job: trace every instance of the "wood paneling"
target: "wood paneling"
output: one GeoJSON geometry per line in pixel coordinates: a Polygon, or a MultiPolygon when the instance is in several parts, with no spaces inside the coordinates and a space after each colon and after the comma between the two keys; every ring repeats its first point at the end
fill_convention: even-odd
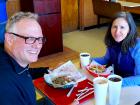
{"type": "Polygon", "coordinates": [[[61,0],[27,0],[30,1],[30,6],[29,3],[27,7],[26,3],[28,2],[24,0],[20,0],[20,4],[22,12],[23,11],[29,11],[37,13],[39,16],[39,22],[41,26],[43,34],[46,38],[47,40],[42,49],[41,50],[39,57],[40,55],[40,57],[55,53],[57,53],[63,51],[62,33],[61,22],[61,0]]]}
{"type": "Polygon", "coordinates": [[[9,17],[15,13],[19,11],[20,11],[20,9],[19,0],[7,0],[7,11],[8,17],[9,17]]]}
{"type": "Polygon", "coordinates": [[[61,0],[61,6],[62,20],[62,28],[63,32],[69,32],[77,29],[78,27],[78,0],[61,0]]]}
{"type": "MultiPolygon", "coordinates": [[[[89,27],[92,26],[97,25],[97,14],[96,16],[94,12],[92,0],[79,0],[79,9],[80,13],[79,11],[80,15],[79,13],[80,17],[79,15],[80,21],[80,28],[82,31],[85,27],[89,27]]],[[[103,18],[101,19],[101,23],[106,23],[110,21],[109,19],[103,18]]],[[[105,10],[100,10],[103,11],[105,10]]]]}
{"type": "Polygon", "coordinates": [[[52,13],[56,13],[61,11],[60,8],[61,10],[60,5],[61,7],[61,1],[57,0],[34,0],[34,6],[37,8],[34,8],[34,12],[37,13],[42,14],[46,13],[47,14],[52,13]]]}
{"type": "Polygon", "coordinates": [[[41,56],[48,55],[54,53],[55,53],[63,51],[62,36],[61,22],[60,19],[61,21],[61,16],[60,16],[61,14],[52,14],[50,15],[43,15],[39,16],[39,22],[42,28],[42,29],[44,36],[46,36],[47,41],[43,47],[40,53],[41,56]]]}
{"type": "Polygon", "coordinates": [[[83,30],[85,26],[86,27],[92,26],[97,24],[97,17],[94,13],[93,9],[92,0],[80,0],[79,3],[79,11],[80,15],[79,13],[80,23],[80,29],[83,30]]]}
{"type": "MultiPolygon", "coordinates": [[[[61,11],[62,15],[62,31],[65,32],[69,32],[77,29],[78,27],[78,0],[61,0],[61,9],[62,13],[61,11]]],[[[14,13],[20,11],[20,7],[19,2],[21,0],[8,0],[7,5],[7,12],[9,17],[14,13]]],[[[35,1],[39,3],[33,4],[37,6],[39,5],[36,5],[36,4],[45,5],[43,1],[42,3],[42,0],[37,0],[35,1]]],[[[29,1],[25,4],[23,4],[27,6],[31,4],[31,2],[29,1]]],[[[36,12],[40,12],[40,9],[39,11],[36,7],[36,11],[35,9],[36,12]]],[[[44,9],[43,6],[41,11],[43,11],[44,10],[45,12],[45,7],[44,9]]],[[[49,4],[50,5],[47,5],[48,3],[46,3],[47,7],[49,6],[50,8],[50,6],[53,7],[49,4]]],[[[57,9],[55,9],[50,9],[52,10],[49,10],[55,12],[53,11],[57,9]]],[[[50,0],[51,2],[53,1],[51,0],[50,0]]],[[[31,10],[33,11],[35,10],[31,10]]]]}

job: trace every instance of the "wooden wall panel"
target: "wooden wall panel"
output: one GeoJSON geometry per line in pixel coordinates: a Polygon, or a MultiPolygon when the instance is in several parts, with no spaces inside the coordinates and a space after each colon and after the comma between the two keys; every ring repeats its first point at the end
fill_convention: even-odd
{"type": "MultiPolygon", "coordinates": [[[[79,0],[79,5],[80,3],[79,8],[80,13],[79,11],[80,15],[79,13],[80,17],[79,16],[80,19],[80,29],[82,30],[86,27],[94,26],[97,25],[97,15],[94,14],[94,12],[92,0],[79,0]]],[[[105,18],[101,18],[101,23],[106,23],[110,21],[110,20],[105,18]]]]}
{"type": "Polygon", "coordinates": [[[79,13],[80,23],[80,29],[82,30],[85,28],[83,27],[87,27],[91,26],[96,25],[97,21],[97,17],[94,13],[92,2],[92,0],[79,0],[79,11],[80,15],[79,13]]]}
{"type": "MultiPolygon", "coordinates": [[[[79,26],[82,30],[83,27],[87,27],[92,26],[97,24],[97,17],[94,13],[93,9],[92,0],[61,0],[61,5],[62,21],[62,32],[68,32],[78,29],[79,26]]],[[[19,0],[8,0],[7,4],[7,8],[8,16],[10,16],[14,13],[18,11],[20,11],[19,0]]]]}
{"type": "MultiPolygon", "coordinates": [[[[61,0],[61,4],[62,20],[62,31],[65,32],[69,32],[77,29],[78,27],[78,0],[61,0]]],[[[8,0],[7,3],[7,9],[8,17],[9,17],[14,13],[20,11],[20,7],[19,2],[21,0],[8,0]]]]}
{"type": "Polygon", "coordinates": [[[20,7],[19,0],[7,0],[7,11],[8,17],[9,17],[15,13],[19,11],[20,11],[20,7]]]}
{"type": "Polygon", "coordinates": [[[61,0],[61,7],[62,21],[62,31],[65,32],[69,32],[77,29],[78,27],[78,0],[61,0]]]}
{"type": "MultiPolygon", "coordinates": [[[[81,30],[85,27],[87,27],[92,26],[97,24],[97,17],[94,13],[92,2],[92,0],[61,0],[61,13],[62,17],[61,15],[62,23],[62,30],[63,34],[65,32],[70,32],[74,30],[77,30],[79,26],[81,30]]],[[[19,4],[20,0],[8,0],[7,3],[7,10],[8,16],[10,16],[14,13],[20,11],[20,6],[19,4]]],[[[104,18],[102,22],[106,22],[106,18],[104,21],[104,18]]]]}

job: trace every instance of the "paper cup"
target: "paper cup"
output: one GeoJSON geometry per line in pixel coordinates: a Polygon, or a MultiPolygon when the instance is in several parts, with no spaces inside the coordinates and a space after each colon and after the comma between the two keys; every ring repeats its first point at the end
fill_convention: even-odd
{"type": "Polygon", "coordinates": [[[108,88],[109,94],[108,99],[109,97],[108,103],[109,101],[109,105],[119,105],[120,100],[120,96],[122,84],[122,77],[118,75],[113,74],[113,75],[108,76],[108,81],[109,87],[108,88]]]}
{"type": "Polygon", "coordinates": [[[80,63],[82,68],[84,68],[88,65],[90,64],[90,54],[88,53],[80,53],[80,63]]]}
{"type": "Polygon", "coordinates": [[[108,84],[108,79],[104,77],[97,77],[93,79],[94,87],[94,91],[95,101],[95,105],[106,105],[107,96],[108,84]]]}

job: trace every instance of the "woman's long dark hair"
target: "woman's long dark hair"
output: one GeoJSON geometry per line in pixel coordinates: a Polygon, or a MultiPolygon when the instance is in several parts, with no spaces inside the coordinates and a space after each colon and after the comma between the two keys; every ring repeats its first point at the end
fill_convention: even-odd
{"type": "Polygon", "coordinates": [[[136,25],[132,16],[129,12],[118,12],[114,17],[111,22],[111,24],[110,24],[106,34],[105,37],[104,42],[105,40],[105,44],[107,47],[111,47],[116,43],[113,37],[112,38],[111,29],[112,25],[114,20],[118,18],[123,18],[128,22],[129,28],[130,29],[129,32],[126,37],[122,42],[121,49],[121,51],[125,53],[126,52],[127,52],[129,48],[135,46],[136,42],[136,38],[138,37],[138,34],[136,25]]]}

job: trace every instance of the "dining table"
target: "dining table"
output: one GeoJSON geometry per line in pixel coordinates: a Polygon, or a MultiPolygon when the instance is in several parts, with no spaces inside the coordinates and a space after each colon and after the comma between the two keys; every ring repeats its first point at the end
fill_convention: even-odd
{"type": "Polygon", "coordinates": [[[125,11],[135,14],[140,14],[140,3],[131,2],[127,1],[118,0],[117,2],[119,2],[121,4],[123,12],[124,11],[125,11]]]}
{"type": "Polygon", "coordinates": [[[127,1],[123,1],[119,0],[116,2],[119,2],[122,6],[129,7],[139,7],[140,5],[140,3],[131,2],[127,1]]]}
{"type": "MultiPolygon", "coordinates": [[[[94,85],[92,81],[95,78],[85,69],[81,69],[80,66],[79,60],[78,60],[75,62],[74,63],[79,71],[87,77],[87,79],[79,83],[77,87],[75,87],[70,97],[67,97],[67,94],[70,90],[71,89],[67,89],[55,88],[46,83],[43,77],[36,79],[33,82],[36,89],[46,100],[49,103],[46,105],[95,105],[94,92],[94,90],[92,94],[88,95],[79,101],[79,103],[78,103],[75,101],[78,90],[80,90],[84,89],[88,87],[89,88],[93,88],[93,84],[94,85]]],[[[140,96],[139,92],[140,90],[140,86],[134,86],[130,87],[122,87],[120,99],[120,104],[118,105],[134,105],[138,102],[140,101],[140,96]]],[[[109,105],[107,101],[107,104],[105,105],[109,105]]],[[[108,98],[106,99],[108,100],[108,98]]]]}

